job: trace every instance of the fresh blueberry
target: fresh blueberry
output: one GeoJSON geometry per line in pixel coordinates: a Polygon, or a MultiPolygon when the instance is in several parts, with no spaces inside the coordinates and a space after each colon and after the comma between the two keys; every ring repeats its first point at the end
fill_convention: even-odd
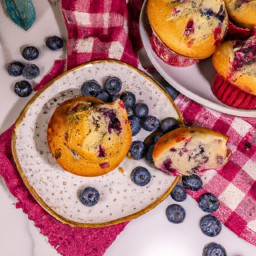
{"type": "Polygon", "coordinates": [[[136,102],[136,98],[134,94],[132,92],[126,91],[128,92],[124,92],[121,96],[120,98],[123,102],[126,108],[131,107],[133,107],[134,106],[136,102]]]}
{"type": "Polygon", "coordinates": [[[150,116],[145,117],[142,121],[142,127],[147,131],[152,131],[150,132],[154,131],[159,127],[160,123],[158,119],[154,116],[148,115],[150,116]]]}
{"type": "Polygon", "coordinates": [[[22,54],[23,58],[29,61],[37,59],[39,55],[39,51],[36,47],[32,46],[27,46],[29,47],[25,47],[22,52],[22,54]]]}
{"type": "Polygon", "coordinates": [[[23,70],[24,66],[21,62],[16,61],[11,63],[10,63],[7,68],[8,74],[12,76],[15,76],[16,77],[21,75],[23,70]]]}
{"type": "Polygon", "coordinates": [[[134,115],[128,117],[129,120],[132,133],[132,137],[133,136],[137,135],[140,131],[141,129],[140,118],[134,115]]]}
{"type": "Polygon", "coordinates": [[[25,65],[23,69],[22,74],[26,79],[33,79],[35,78],[40,74],[40,70],[38,66],[37,65],[28,63],[28,64],[25,65]]]}
{"type": "Polygon", "coordinates": [[[154,144],[160,139],[163,134],[159,129],[153,132],[145,138],[144,142],[149,146],[154,144]]]}
{"type": "Polygon", "coordinates": [[[166,117],[168,118],[163,119],[160,124],[160,128],[163,133],[166,133],[175,129],[179,127],[178,123],[176,119],[171,117],[166,117]]]}
{"type": "Polygon", "coordinates": [[[167,207],[166,212],[167,219],[171,222],[176,224],[181,223],[182,223],[184,219],[186,214],[184,208],[181,206],[177,204],[172,204],[167,207]]]}
{"type": "Polygon", "coordinates": [[[137,140],[138,141],[133,141],[131,144],[130,149],[130,153],[132,157],[136,160],[140,160],[140,159],[144,158],[144,155],[145,157],[147,151],[147,147],[145,143],[141,141],[137,140]]]}
{"type": "Polygon", "coordinates": [[[216,211],[219,207],[219,202],[216,196],[210,193],[205,193],[200,196],[198,203],[200,208],[205,212],[212,213],[216,211]]]}
{"type": "Polygon", "coordinates": [[[150,173],[146,168],[142,167],[138,167],[134,169],[131,174],[131,178],[132,180],[136,185],[143,186],[147,185],[150,181],[151,179],[151,175],[150,173]]]}
{"type": "Polygon", "coordinates": [[[174,101],[178,96],[180,94],[176,89],[169,85],[165,85],[165,87],[164,87],[167,92],[171,97],[174,101]]]}
{"type": "Polygon", "coordinates": [[[227,256],[227,254],[224,248],[224,247],[219,244],[213,242],[208,244],[204,247],[203,252],[203,256],[227,256]]]}
{"type": "Polygon", "coordinates": [[[108,93],[104,91],[100,91],[98,95],[97,94],[97,98],[105,102],[107,102],[109,98],[109,94],[108,93]]]}
{"type": "Polygon", "coordinates": [[[46,44],[48,48],[54,51],[59,49],[63,48],[64,42],[63,44],[63,39],[57,36],[50,36],[52,37],[48,37],[46,40],[46,44]]]}
{"type": "Polygon", "coordinates": [[[111,95],[113,95],[117,94],[121,91],[122,85],[122,83],[120,79],[116,77],[110,77],[106,82],[104,86],[105,91],[111,95]]]}
{"type": "Polygon", "coordinates": [[[137,103],[134,108],[134,111],[135,115],[141,118],[146,117],[148,115],[149,111],[149,109],[147,105],[143,103],[137,103]]]}
{"type": "Polygon", "coordinates": [[[152,155],[153,154],[154,146],[155,145],[150,145],[147,151],[146,156],[147,157],[145,157],[147,161],[151,164],[153,164],[154,163],[152,155]]]}
{"type": "Polygon", "coordinates": [[[202,217],[200,221],[200,227],[203,233],[208,236],[213,237],[217,236],[221,231],[222,227],[221,223],[215,216],[209,215],[205,215],[207,216],[202,217]]]}
{"type": "Polygon", "coordinates": [[[30,83],[28,81],[24,80],[22,81],[20,81],[15,84],[14,90],[17,95],[21,97],[25,97],[29,96],[32,92],[32,87],[30,83]]]}
{"type": "Polygon", "coordinates": [[[100,196],[99,192],[94,188],[90,187],[86,187],[80,194],[80,200],[84,205],[89,206],[90,206],[90,207],[95,205],[99,200],[100,196]]]}
{"type": "Polygon", "coordinates": [[[82,95],[85,96],[97,97],[100,92],[101,92],[101,88],[99,84],[98,85],[97,81],[93,80],[89,80],[89,81],[84,82],[81,88],[82,95]]]}
{"type": "Polygon", "coordinates": [[[203,184],[202,179],[197,175],[193,174],[189,176],[182,176],[182,181],[184,188],[194,191],[197,191],[202,188],[203,184]]]}
{"type": "Polygon", "coordinates": [[[128,117],[135,115],[134,114],[133,108],[130,107],[126,108],[126,109],[128,117]]]}
{"type": "Polygon", "coordinates": [[[170,195],[171,195],[171,196],[175,201],[180,202],[184,201],[187,197],[187,195],[186,191],[184,187],[178,184],[177,184],[172,191],[170,195]]]}
{"type": "Polygon", "coordinates": [[[110,102],[114,102],[121,97],[120,96],[119,94],[114,94],[116,95],[109,95],[108,101],[110,102]]]}

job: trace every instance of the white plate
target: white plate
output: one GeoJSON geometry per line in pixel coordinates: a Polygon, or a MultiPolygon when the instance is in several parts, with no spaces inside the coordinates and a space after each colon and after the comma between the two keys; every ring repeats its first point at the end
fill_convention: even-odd
{"type": "Polygon", "coordinates": [[[205,106],[218,111],[224,113],[237,116],[248,117],[256,117],[256,110],[242,110],[229,107],[221,103],[213,94],[211,90],[211,84],[215,75],[215,72],[210,58],[199,62],[200,63],[185,68],[177,67],[173,67],[168,65],[159,58],[155,53],[151,47],[149,37],[147,32],[150,28],[146,13],[146,1],[145,1],[141,10],[139,26],[142,40],[145,49],[150,60],[157,70],[165,79],[169,83],[176,89],[183,94],[189,98],[205,106]]]}
{"type": "MultiPolygon", "coordinates": [[[[118,168],[105,175],[96,177],[81,177],[65,171],[56,163],[49,150],[47,142],[47,129],[49,120],[58,104],[70,98],[80,95],[81,85],[87,80],[96,79],[102,86],[109,76],[118,76],[122,81],[122,91],[131,91],[136,94],[137,102],[145,102],[149,107],[151,115],[157,116],[160,120],[168,116],[180,119],[181,117],[169,95],[155,82],[144,73],[124,63],[115,61],[96,61],[81,66],[70,71],[56,79],[32,98],[17,121],[13,138],[13,150],[15,161],[25,184],[36,199],[48,212],[61,221],[73,225],[83,227],[98,227],[122,222],[140,216],[156,206],[169,194],[173,186],[175,178],[155,169],[144,160],[138,161],[129,158],[125,158],[119,167],[122,167],[123,171],[118,168]],[[150,183],[143,187],[138,186],[131,181],[130,175],[133,169],[138,166],[144,166],[149,170],[152,176],[150,183]],[[82,189],[88,186],[96,188],[100,194],[100,201],[92,207],[84,206],[79,199],[79,194],[82,189]]],[[[150,133],[142,130],[133,140],[143,140],[150,133]]]]}

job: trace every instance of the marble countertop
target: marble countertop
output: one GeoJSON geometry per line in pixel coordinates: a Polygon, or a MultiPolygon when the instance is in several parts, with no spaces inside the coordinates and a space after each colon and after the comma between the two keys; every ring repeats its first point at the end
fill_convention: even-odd
{"type": "MultiPolygon", "coordinates": [[[[228,256],[251,256],[256,255],[256,248],[238,237],[225,227],[223,227],[222,233],[213,239],[202,234],[199,227],[199,220],[204,214],[199,208],[194,200],[190,197],[185,201],[180,204],[185,208],[187,215],[185,221],[181,224],[176,225],[168,222],[165,216],[165,210],[169,204],[173,203],[172,199],[169,197],[153,210],[143,216],[131,221],[125,229],[117,238],[113,244],[106,251],[105,256],[157,256],[167,256],[171,255],[178,256],[201,256],[204,245],[210,242],[216,242],[222,244],[226,249],[228,256]]],[[[41,75],[33,82],[36,83],[45,75],[52,65],[55,59],[63,58],[64,54],[62,51],[54,52],[46,51],[44,44],[45,37],[52,35],[60,35],[66,38],[65,28],[61,20],[61,16],[58,8],[50,5],[48,1],[34,1],[37,13],[37,21],[27,33],[13,24],[4,14],[2,8],[0,8],[0,75],[1,79],[0,92],[0,107],[1,111],[0,120],[0,133],[6,130],[10,125],[14,123],[20,112],[28,102],[29,98],[19,98],[13,91],[14,84],[18,79],[9,76],[6,71],[6,64],[13,60],[22,60],[20,52],[21,47],[28,44],[36,46],[40,48],[41,52],[40,58],[34,62],[41,68],[41,75]]],[[[51,246],[47,241],[47,237],[41,235],[39,231],[21,210],[15,208],[15,199],[8,190],[2,178],[0,176],[0,199],[1,203],[0,218],[0,255],[9,256],[55,256],[59,255],[51,246]]]]}

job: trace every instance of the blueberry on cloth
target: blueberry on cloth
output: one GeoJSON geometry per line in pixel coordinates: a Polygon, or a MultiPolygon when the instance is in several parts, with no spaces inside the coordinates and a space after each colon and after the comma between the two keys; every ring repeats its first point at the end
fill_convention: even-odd
{"type": "Polygon", "coordinates": [[[172,204],[167,207],[166,212],[167,219],[171,222],[176,224],[181,223],[182,223],[184,219],[186,214],[184,208],[181,206],[177,204],[172,204]]]}
{"type": "Polygon", "coordinates": [[[140,118],[134,115],[128,117],[129,120],[132,133],[132,137],[133,136],[137,135],[140,131],[141,129],[140,118]]]}
{"type": "Polygon", "coordinates": [[[48,48],[54,51],[59,49],[63,48],[64,42],[63,44],[63,39],[57,36],[50,36],[52,37],[48,37],[46,40],[46,44],[48,48]]]}
{"type": "Polygon", "coordinates": [[[168,118],[163,119],[160,124],[160,128],[163,133],[166,133],[171,131],[179,127],[178,123],[176,119],[171,117],[166,117],[168,118]]]}
{"type": "Polygon", "coordinates": [[[148,115],[149,111],[149,109],[147,105],[143,103],[137,103],[134,108],[134,111],[135,115],[141,118],[146,117],[148,115]]]}
{"type": "Polygon", "coordinates": [[[222,227],[221,223],[215,216],[209,215],[205,215],[207,216],[202,217],[200,221],[200,227],[203,233],[208,236],[213,237],[217,236],[221,231],[222,227]]]}
{"type": "Polygon", "coordinates": [[[8,74],[12,76],[15,76],[16,77],[21,75],[23,70],[24,66],[21,62],[16,61],[11,63],[10,63],[7,68],[8,74]]]}
{"type": "Polygon", "coordinates": [[[151,175],[150,173],[146,168],[142,167],[138,167],[134,169],[131,174],[131,178],[132,180],[136,185],[143,186],[147,185],[150,181],[151,179],[151,175]]]}
{"type": "Polygon", "coordinates": [[[122,94],[120,98],[123,102],[126,108],[131,107],[133,107],[135,105],[136,101],[136,96],[131,92],[128,91],[123,93],[122,94]]]}
{"type": "Polygon", "coordinates": [[[31,84],[27,81],[25,80],[24,80],[17,82],[15,85],[14,90],[16,94],[20,97],[25,97],[29,96],[32,92],[32,88],[31,84]]]}
{"type": "Polygon", "coordinates": [[[109,98],[109,94],[108,93],[104,91],[100,91],[98,95],[97,94],[97,98],[105,102],[107,102],[109,98]]]}
{"type": "Polygon", "coordinates": [[[185,188],[182,186],[178,184],[177,184],[171,192],[170,194],[173,199],[178,202],[182,202],[183,201],[187,198],[187,194],[185,188]]]}
{"type": "Polygon", "coordinates": [[[208,244],[204,247],[203,252],[203,256],[227,256],[226,252],[224,248],[224,247],[219,244],[213,242],[208,244]]]}
{"type": "Polygon", "coordinates": [[[80,200],[84,205],[89,206],[94,206],[99,201],[100,195],[98,191],[94,188],[90,187],[86,187],[80,194],[80,200]]]}
{"type": "Polygon", "coordinates": [[[23,69],[22,74],[26,79],[33,79],[35,78],[40,74],[40,70],[38,66],[37,65],[28,63],[28,64],[25,65],[23,69]]]}
{"type": "Polygon", "coordinates": [[[134,158],[135,160],[139,160],[143,158],[144,158],[144,155],[145,157],[147,151],[147,147],[145,143],[141,141],[137,140],[138,141],[133,141],[131,144],[130,149],[130,153],[133,159],[134,158]]]}
{"type": "Polygon", "coordinates": [[[122,85],[122,83],[120,79],[116,77],[110,77],[106,82],[104,86],[104,90],[111,95],[113,95],[117,94],[121,91],[122,85]]]}
{"type": "Polygon", "coordinates": [[[158,126],[159,128],[160,123],[158,119],[154,116],[148,115],[150,116],[145,117],[142,121],[142,124],[141,124],[143,128],[147,131],[152,131],[150,132],[157,130],[158,126]]]}
{"type": "Polygon", "coordinates": [[[182,181],[184,188],[189,189],[193,191],[197,191],[202,188],[203,184],[202,180],[201,179],[198,175],[192,174],[193,175],[186,176],[182,176],[182,181]]]}
{"type": "Polygon", "coordinates": [[[219,202],[216,196],[210,193],[205,193],[200,196],[198,203],[199,207],[205,212],[212,213],[216,211],[219,207],[219,202]]]}
{"type": "Polygon", "coordinates": [[[23,58],[29,61],[37,59],[39,55],[39,51],[36,47],[32,46],[27,46],[29,47],[25,47],[22,52],[22,54],[23,58]]]}
{"type": "Polygon", "coordinates": [[[145,157],[147,161],[151,164],[153,164],[154,163],[152,155],[153,154],[154,146],[155,145],[150,145],[148,149],[145,157]]]}
{"type": "Polygon", "coordinates": [[[83,96],[86,96],[97,97],[100,92],[101,92],[101,88],[99,84],[98,85],[97,81],[93,80],[89,80],[89,81],[84,82],[81,88],[81,92],[83,96]]]}

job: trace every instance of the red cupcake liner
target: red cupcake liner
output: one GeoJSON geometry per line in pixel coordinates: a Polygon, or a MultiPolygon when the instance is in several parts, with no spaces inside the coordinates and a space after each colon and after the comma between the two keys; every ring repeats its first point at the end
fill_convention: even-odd
{"type": "Polygon", "coordinates": [[[246,39],[252,35],[253,35],[253,31],[247,28],[242,28],[235,25],[232,21],[228,21],[228,29],[226,38],[227,40],[240,39],[246,39]]]}
{"type": "Polygon", "coordinates": [[[216,74],[212,86],[212,91],[215,96],[223,103],[226,105],[236,108],[241,109],[249,109],[251,110],[256,109],[256,96],[255,96],[244,91],[235,86],[230,82],[218,74],[216,74]]]}
{"type": "Polygon", "coordinates": [[[165,62],[166,63],[173,66],[180,67],[187,67],[197,63],[199,61],[198,59],[194,59],[183,56],[173,51],[169,48],[157,37],[152,33],[150,37],[150,41],[152,48],[159,58],[165,62]]]}

